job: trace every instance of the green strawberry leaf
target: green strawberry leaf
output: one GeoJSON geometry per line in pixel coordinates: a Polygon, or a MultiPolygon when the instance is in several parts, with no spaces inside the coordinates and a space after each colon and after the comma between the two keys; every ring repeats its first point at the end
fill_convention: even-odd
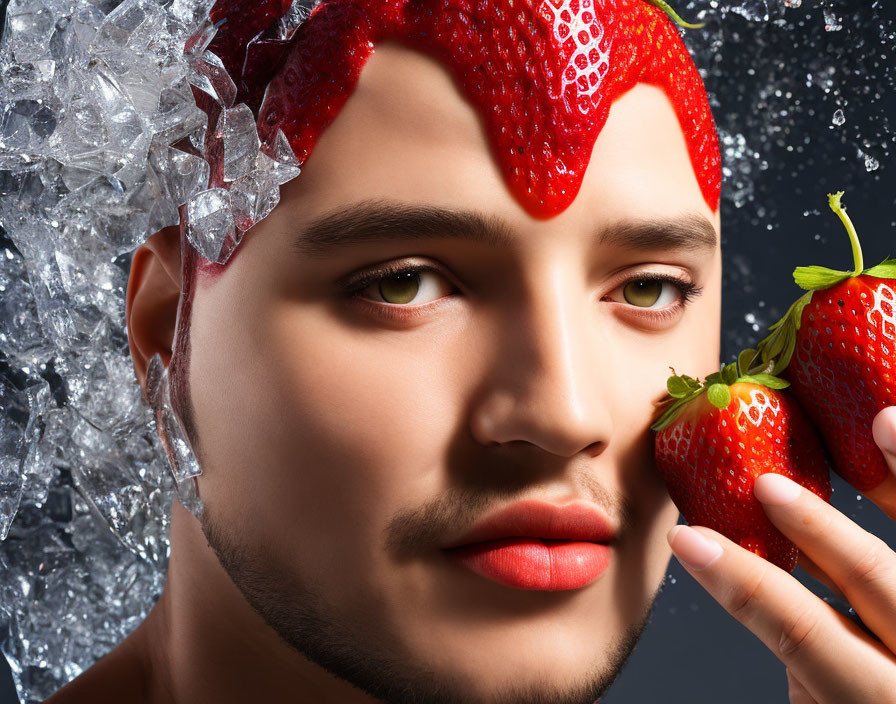
{"type": "Polygon", "coordinates": [[[795,350],[796,336],[796,329],[791,325],[787,325],[784,335],[785,341],[782,351],[775,364],[771,372],[774,376],[780,374],[789,364],[795,350]]]}
{"type": "Polygon", "coordinates": [[[805,290],[812,291],[827,288],[837,284],[853,275],[853,273],[833,270],[825,267],[815,266],[809,266],[807,267],[798,267],[794,270],[793,275],[794,280],[797,285],[805,290]]]}
{"type": "Polygon", "coordinates": [[[730,385],[736,380],[738,375],[737,370],[737,363],[732,363],[725,366],[721,372],[724,383],[730,385]]]}
{"type": "Polygon", "coordinates": [[[737,382],[742,382],[759,384],[774,389],[783,389],[790,386],[790,382],[772,375],[763,373],[742,376],[737,379],[737,382]]]}
{"type": "Polygon", "coordinates": [[[707,376],[704,383],[707,387],[717,383],[724,383],[722,376],[721,371],[715,372],[707,376]]]}
{"type": "Polygon", "coordinates": [[[753,363],[757,356],[757,349],[744,349],[738,356],[737,366],[740,376],[748,373],[753,363]]]}
{"type": "Polygon", "coordinates": [[[698,380],[687,375],[680,375],[680,378],[684,380],[692,390],[698,390],[702,386],[698,380]]]}
{"type": "Polygon", "coordinates": [[[701,387],[699,390],[695,390],[686,397],[676,400],[650,428],[658,433],[673,423],[680,414],[685,406],[700,395],[705,391],[705,387],[701,387]]]}
{"type": "Polygon", "coordinates": [[[812,299],[813,292],[809,291],[794,302],[786,314],[773,326],[774,330],[758,344],[757,348],[761,354],[762,361],[767,363],[774,360],[766,371],[776,375],[781,373],[788,365],[794,352],[797,332],[800,326],[803,311],[812,299]]]}
{"type": "Polygon", "coordinates": [[[730,404],[731,398],[729,387],[723,383],[714,383],[707,388],[707,398],[713,405],[720,409],[725,409],[730,404]]]}
{"type": "Polygon", "coordinates": [[[658,432],[662,430],[672,423],[677,416],[679,411],[686,403],[685,399],[679,399],[663,413],[663,415],[651,426],[651,430],[658,432]]]}
{"type": "Polygon", "coordinates": [[[794,331],[795,332],[799,329],[801,322],[801,317],[804,309],[811,301],[813,293],[809,292],[797,300],[792,307],[792,316],[794,331]]]}
{"type": "Polygon", "coordinates": [[[763,363],[766,363],[774,357],[780,354],[783,349],[786,339],[786,331],[791,326],[785,325],[774,333],[769,340],[768,344],[761,346],[761,358],[763,363]]]}
{"type": "MultiPolygon", "coordinates": [[[[768,331],[774,331],[784,323],[787,318],[787,314],[780,319],[776,322],[768,327],[768,331]]],[[[769,335],[766,339],[768,339],[769,335]]]]}
{"type": "Polygon", "coordinates": [[[692,387],[682,378],[678,376],[672,376],[667,379],[666,384],[668,392],[672,397],[680,399],[685,397],[692,391],[692,387]]]}
{"type": "Polygon", "coordinates": [[[889,278],[896,279],[896,259],[892,258],[888,256],[882,263],[874,267],[867,269],[862,272],[865,275],[881,278],[889,278]]]}

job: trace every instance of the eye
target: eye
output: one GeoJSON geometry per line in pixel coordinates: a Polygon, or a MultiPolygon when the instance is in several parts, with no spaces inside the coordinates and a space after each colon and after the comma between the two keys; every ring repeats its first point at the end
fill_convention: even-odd
{"type": "Polygon", "coordinates": [[[621,297],[610,295],[610,299],[639,309],[648,310],[666,309],[668,307],[683,307],[691,298],[699,293],[700,289],[691,282],[671,276],[654,274],[635,277],[626,282],[613,293],[621,297]]]}
{"type": "Polygon", "coordinates": [[[443,290],[450,294],[453,288],[443,273],[432,266],[396,264],[363,274],[359,279],[347,285],[347,294],[363,300],[389,304],[393,306],[407,306],[411,304],[425,304],[437,299],[443,290]],[[361,295],[370,292],[372,299],[361,295]]]}

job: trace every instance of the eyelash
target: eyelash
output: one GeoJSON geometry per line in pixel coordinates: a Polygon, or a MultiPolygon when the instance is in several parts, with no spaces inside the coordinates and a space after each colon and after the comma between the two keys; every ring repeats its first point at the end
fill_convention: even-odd
{"type": "MultiPolygon", "coordinates": [[[[427,313],[435,306],[446,300],[447,296],[427,304],[412,306],[380,303],[361,298],[360,294],[372,284],[391,276],[431,272],[448,279],[442,270],[432,266],[396,263],[386,265],[378,269],[365,273],[345,285],[345,295],[361,304],[374,307],[376,313],[395,320],[406,321],[427,313]]],[[[672,319],[694,299],[702,293],[703,289],[692,282],[670,275],[647,273],[631,277],[620,283],[621,287],[633,282],[660,282],[669,283],[679,290],[681,297],[677,303],[655,310],[628,305],[636,315],[650,321],[659,322],[672,319]]]]}

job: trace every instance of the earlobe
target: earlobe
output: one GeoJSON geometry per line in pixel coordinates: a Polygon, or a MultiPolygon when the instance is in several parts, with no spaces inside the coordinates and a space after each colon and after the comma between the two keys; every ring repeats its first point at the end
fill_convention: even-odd
{"type": "Polygon", "coordinates": [[[126,320],[130,352],[133,360],[136,376],[146,396],[146,373],[150,359],[158,352],[166,367],[171,360],[177,311],[181,290],[181,256],[179,226],[171,226],[156,233],[135,251],[132,260],[126,296],[126,320]]]}

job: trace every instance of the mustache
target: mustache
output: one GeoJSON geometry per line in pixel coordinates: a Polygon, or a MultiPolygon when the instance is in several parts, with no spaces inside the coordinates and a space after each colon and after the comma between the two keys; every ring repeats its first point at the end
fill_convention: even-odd
{"type": "MultiPolygon", "coordinates": [[[[455,487],[415,508],[400,511],[391,518],[384,530],[387,553],[398,562],[408,561],[439,548],[449,536],[456,535],[459,529],[471,526],[480,518],[498,507],[521,500],[535,498],[551,501],[556,499],[534,489],[530,484],[526,487],[479,487],[473,486],[455,487]]],[[[578,490],[573,498],[585,499],[599,506],[610,518],[618,521],[620,535],[624,535],[631,524],[634,508],[629,497],[608,491],[591,473],[578,476],[575,485],[578,490]]]]}

